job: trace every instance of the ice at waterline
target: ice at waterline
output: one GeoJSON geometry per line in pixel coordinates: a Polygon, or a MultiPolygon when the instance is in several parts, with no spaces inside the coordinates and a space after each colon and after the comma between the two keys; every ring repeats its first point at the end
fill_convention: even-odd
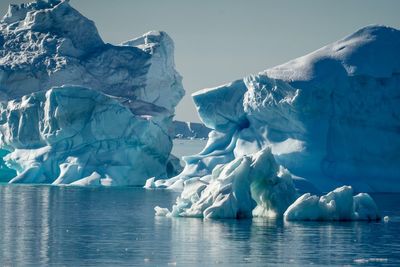
{"type": "Polygon", "coordinates": [[[344,186],[336,189],[321,197],[311,196],[308,192],[296,199],[297,193],[290,173],[276,162],[269,147],[251,155],[239,157],[229,163],[216,166],[211,175],[198,179],[194,178],[186,181],[184,185],[182,194],[178,197],[170,212],[167,208],[155,207],[156,215],[172,217],[196,217],[210,219],[263,217],[283,217],[287,220],[293,221],[298,220],[331,220],[335,221],[366,220],[380,220],[380,215],[378,209],[373,199],[367,194],[363,192],[353,197],[353,189],[349,186],[344,186]]]}

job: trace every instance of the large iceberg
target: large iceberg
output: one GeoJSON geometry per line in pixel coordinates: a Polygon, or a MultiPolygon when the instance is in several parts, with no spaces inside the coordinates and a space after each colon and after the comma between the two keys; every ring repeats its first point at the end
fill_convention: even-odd
{"type": "Polygon", "coordinates": [[[276,161],[291,173],[296,186],[300,191],[326,192],[344,184],[351,185],[355,191],[382,192],[400,192],[400,31],[389,27],[381,26],[368,26],[338,41],[324,47],[312,53],[284,64],[216,88],[204,89],[192,95],[201,118],[205,125],[213,130],[205,148],[197,155],[185,157],[186,167],[180,175],[168,180],[155,181],[152,186],[167,187],[181,190],[185,181],[210,175],[219,164],[226,164],[241,157],[249,155],[270,147],[276,161]]]}
{"type": "Polygon", "coordinates": [[[152,31],[138,38],[116,45],[107,44],[102,41],[93,22],[86,18],[69,5],[68,1],[49,0],[10,6],[7,13],[0,22],[0,143],[1,155],[5,155],[1,170],[3,175],[8,175],[12,182],[93,185],[143,185],[148,177],[167,178],[176,161],[171,155],[173,127],[172,120],[176,106],[184,94],[180,75],[175,71],[173,53],[174,47],[172,39],[164,32],[152,31]]]}
{"type": "Polygon", "coordinates": [[[150,180],[145,184],[147,188],[160,187],[183,191],[171,211],[156,206],[156,214],[171,216],[192,216],[210,218],[232,218],[256,216],[283,216],[288,220],[377,220],[381,217],[372,198],[365,193],[353,196],[353,191],[400,192],[400,31],[384,26],[368,26],[341,40],[326,46],[310,54],[287,63],[218,87],[202,90],[192,95],[200,116],[207,127],[212,129],[206,147],[198,155],[183,157],[186,165],[182,173],[175,177],[165,180],[150,180]],[[325,192],[346,184],[350,187],[341,187],[319,198],[308,193],[295,200],[299,192],[325,192]],[[261,160],[261,168],[256,164],[258,158],[271,160],[261,160]]]}

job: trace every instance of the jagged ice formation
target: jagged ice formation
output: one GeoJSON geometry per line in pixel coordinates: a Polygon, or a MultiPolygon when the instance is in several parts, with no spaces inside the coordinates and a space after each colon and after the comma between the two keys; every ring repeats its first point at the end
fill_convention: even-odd
{"type": "Polygon", "coordinates": [[[180,76],[175,69],[173,55],[174,46],[171,38],[164,32],[153,31],[120,45],[107,44],[102,41],[93,22],[82,15],[69,5],[68,1],[49,0],[11,6],[0,23],[0,99],[1,103],[0,148],[7,153],[4,164],[16,171],[10,182],[68,184],[79,181],[83,184],[142,185],[147,178],[154,176],[160,178],[168,177],[166,169],[172,144],[170,135],[175,107],[184,94],[180,76]]]}

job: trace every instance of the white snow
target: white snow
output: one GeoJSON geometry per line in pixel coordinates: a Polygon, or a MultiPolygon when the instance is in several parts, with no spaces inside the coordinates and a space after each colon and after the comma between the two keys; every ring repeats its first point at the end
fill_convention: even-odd
{"type": "Polygon", "coordinates": [[[164,32],[152,31],[138,38],[119,45],[105,44],[100,37],[94,23],[72,8],[67,1],[52,0],[47,2],[41,1],[18,5],[11,5],[8,12],[0,22],[0,95],[1,107],[0,134],[0,147],[2,154],[10,152],[4,159],[7,166],[17,172],[10,182],[86,185],[143,185],[148,177],[165,178],[176,174],[180,170],[179,160],[170,156],[172,144],[171,133],[173,128],[172,119],[177,104],[184,94],[180,76],[175,69],[173,54],[174,47],[172,39],[164,32]]]}
{"type": "Polygon", "coordinates": [[[319,221],[339,221],[362,220],[380,220],[380,215],[378,209],[373,199],[367,193],[361,193],[353,197],[353,189],[349,186],[343,186],[332,191],[327,194],[320,197],[307,193],[298,198],[295,202],[288,207],[284,214],[285,220],[292,221],[318,220],[319,221]]]}

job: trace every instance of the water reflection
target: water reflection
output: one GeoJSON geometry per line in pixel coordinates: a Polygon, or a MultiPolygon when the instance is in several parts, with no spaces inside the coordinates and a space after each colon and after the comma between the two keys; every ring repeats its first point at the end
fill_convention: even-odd
{"type": "Polygon", "coordinates": [[[322,265],[345,265],[364,264],[373,266],[380,265],[400,266],[400,245],[397,239],[400,230],[399,207],[400,195],[383,195],[375,197],[378,203],[391,218],[390,223],[288,223],[281,220],[267,220],[263,219],[241,220],[204,221],[200,219],[154,217],[153,207],[157,205],[168,206],[175,200],[176,193],[161,191],[148,191],[138,188],[85,188],[3,185],[0,189],[0,266],[9,265],[32,265],[36,266],[51,265],[79,266],[88,265],[103,266],[107,265],[118,266],[124,265],[135,266],[164,266],[168,264],[182,266],[243,266],[286,265],[301,266],[309,264],[322,265]]]}

